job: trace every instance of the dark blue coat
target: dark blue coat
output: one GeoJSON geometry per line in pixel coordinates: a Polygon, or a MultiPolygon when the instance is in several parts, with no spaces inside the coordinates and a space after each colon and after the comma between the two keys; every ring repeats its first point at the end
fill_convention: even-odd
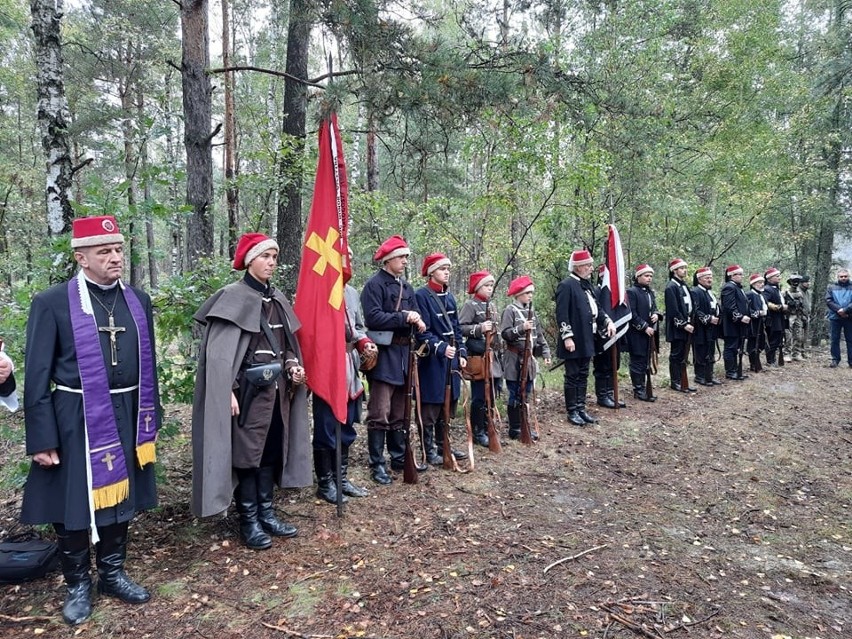
{"type": "Polygon", "coordinates": [[[693,344],[712,344],[716,342],[719,324],[714,325],[710,320],[714,317],[718,317],[720,312],[718,303],[711,291],[697,284],[691,291],[695,321],[695,330],[693,336],[693,344]]]}
{"type": "Polygon", "coordinates": [[[749,336],[756,337],[765,331],[766,316],[761,314],[762,311],[767,311],[765,299],[762,293],[752,288],[746,295],[749,301],[749,310],[752,321],[749,326],[748,331],[749,336]]]}
{"type": "Polygon", "coordinates": [[[687,341],[689,334],[683,328],[686,324],[691,323],[692,307],[691,295],[688,286],[682,281],[672,277],[666,285],[664,297],[665,303],[666,325],[666,341],[687,341]]]}
{"type": "Polygon", "coordinates": [[[370,381],[376,380],[399,386],[404,385],[408,368],[409,346],[407,340],[411,333],[411,325],[407,323],[405,311],[419,311],[413,288],[404,278],[397,279],[382,268],[368,280],[361,293],[361,302],[367,331],[393,331],[395,344],[387,345],[378,345],[378,360],[376,366],[366,374],[370,381]]]}
{"type": "Polygon", "coordinates": [[[595,354],[595,335],[598,329],[606,327],[607,317],[603,310],[598,307],[594,289],[590,281],[572,274],[560,282],[556,291],[556,319],[559,335],[556,352],[559,359],[591,359],[595,354]],[[575,349],[572,353],[565,349],[564,340],[570,337],[574,340],[575,349]]]}
{"type": "Polygon", "coordinates": [[[750,308],[748,299],[741,285],[731,280],[724,284],[721,292],[722,310],[723,308],[722,322],[723,336],[728,337],[743,337],[748,335],[749,325],[742,323],[742,318],[746,316],[752,317],[752,312],[750,308]]]}
{"type": "MultiPolygon", "coordinates": [[[[644,331],[649,325],[649,317],[655,313],[660,314],[657,308],[654,291],[648,288],[635,285],[627,289],[628,304],[631,310],[631,318],[627,334],[626,335],[629,353],[647,355],[649,348],[649,337],[644,331]]],[[[659,331],[659,321],[653,327],[659,331]]]]}
{"type": "Polygon", "coordinates": [[[785,316],[781,308],[783,301],[780,290],[776,287],[766,283],[762,294],[768,306],[768,314],[766,318],[766,322],[767,332],[779,332],[785,330],[785,316]]]}
{"type": "Polygon", "coordinates": [[[428,350],[423,357],[418,358],[418,367],[421,403],[442,404],[444,401],[448,364],[451,368],[452,399],[457,401],[460,391],[459,358],[467,356],[458,319],[457,304],[452,294],[447,291],[437,293],[424,286],[417,290],[415,296],[427,331],[417,335],[418,344],[428,344],[428,350]],[[445,357],[446,348],[452,343],[457,347],[456,357],[451,361],[445,357]]]}

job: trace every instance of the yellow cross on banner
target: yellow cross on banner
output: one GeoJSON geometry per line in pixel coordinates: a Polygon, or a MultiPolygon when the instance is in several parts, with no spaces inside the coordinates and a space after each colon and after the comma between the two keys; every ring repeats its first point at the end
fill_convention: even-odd
{"type": "Polygon", "coordinates": [[[337,271],[337,277],[329,295],[328,303],[336,310],[340,309],[343,299],[343,265],[341,253],[337,250],[336,245],[340,236],[336,229],[329,227],[324,241],[316,232],[312,232],[305,245],[319,256],[312,270],[319,275],[324,276],[328,266],[337,271]]]}

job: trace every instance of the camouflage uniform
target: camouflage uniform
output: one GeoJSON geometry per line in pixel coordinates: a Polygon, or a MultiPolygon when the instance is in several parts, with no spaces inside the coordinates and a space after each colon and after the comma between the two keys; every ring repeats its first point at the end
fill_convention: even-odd
{"type": "Polygon", "coordinates": [[[793,275],[787,280],[789,287],[784,293],[784,300],[788,307],[789,316],[788,318],[791,337],[789,341],[792,353],[792,361],[798,361],[803,359],[806,337],[807,315],[805,311],[804,292],[800,289],[801,275],[793,275]]]}

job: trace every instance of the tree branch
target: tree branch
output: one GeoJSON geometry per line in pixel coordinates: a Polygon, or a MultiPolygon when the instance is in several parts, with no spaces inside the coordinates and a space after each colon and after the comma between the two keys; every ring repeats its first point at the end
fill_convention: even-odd
{"type": "Polygon", "coordinates": [[[241,65],[222,68],[209,69],[207,73],[214,74],[225,73],[235,71],[254,71],[279,77],[283,77],[305,85],[323,89],[327,87],[309,80],[305,80],[284,72],[267,69],[250,65],[241,65]]]}

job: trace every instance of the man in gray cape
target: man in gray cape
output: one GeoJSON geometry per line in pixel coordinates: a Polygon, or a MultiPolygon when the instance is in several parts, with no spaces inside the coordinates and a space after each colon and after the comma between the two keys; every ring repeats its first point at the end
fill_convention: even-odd
{"type": "Polygon", "coordinates": [[[298,343],[293,334],[301,327],[284,295],[269,284],[277,264],[278,244],[261,233],[249,233],[239,239],[233,268],[247,271],[244,278],[219,290],[204,303],[193,318],[205,326],[200,352],[193,408],[192,432],[193,446],[193,483],[192,512],[199,517],[215,515],[226,510],[234,496],[240,518],[241,539],[251,549],[266,549],[273,544],[270,536],[291,537],[297,534],[295,528],[278,520],[273,510],[273,487],[304,487],[312,484],[310,437],[307,417],[305,376],[298,343]]]}

